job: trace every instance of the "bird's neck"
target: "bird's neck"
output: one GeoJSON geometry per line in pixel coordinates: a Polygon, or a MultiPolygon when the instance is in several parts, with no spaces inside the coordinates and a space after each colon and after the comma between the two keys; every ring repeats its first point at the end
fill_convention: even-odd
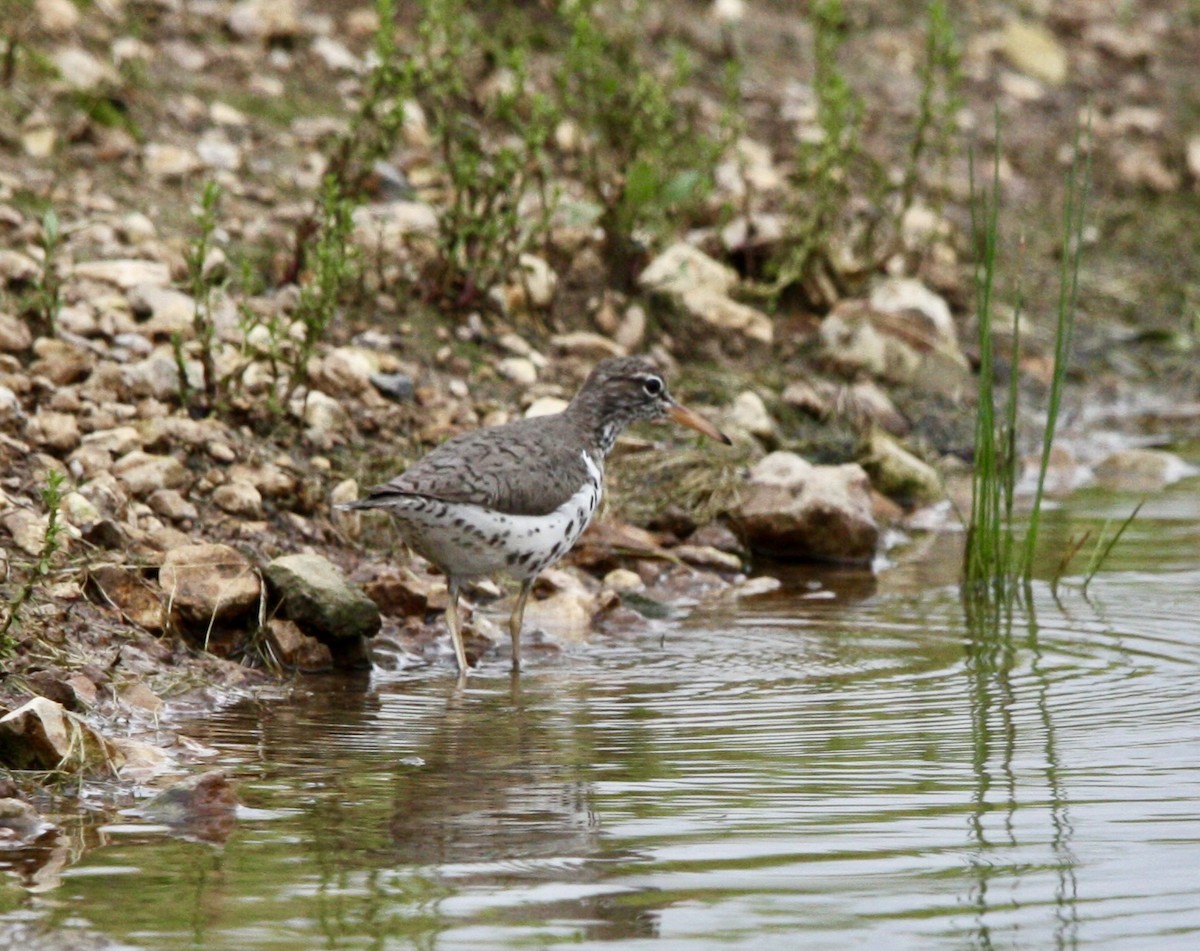
{"type": "Polygon", "coordinates": [[[571,420],[573,424],[587,434],[590,443],[601,460],[611,452],[617,438],[628,422],[613,416],[611,412],[606,412],[603,407],[593,405],[586,401],[581,401],[577,398],[568,407],[565,413],[571,420]]]}

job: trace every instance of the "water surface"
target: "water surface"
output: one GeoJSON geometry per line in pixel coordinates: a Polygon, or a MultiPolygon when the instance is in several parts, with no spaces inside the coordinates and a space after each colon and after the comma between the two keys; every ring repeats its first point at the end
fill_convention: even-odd
{"type": "MultiPolygon", "coordinates": [[[[638,641],[601,641],[557,657],[541,654],[518,679],[493,662],[461,688],[447,668],[306,679],[287,700],[250,702],[180,727],[231,770],[246,810],[223,845],[189,841],[137,820],[108,815],[93,835],[94,847],[52,874],[0,856],[10,875],[0,892],[0,927],[52,934],[54,943],[155,949],[640,947],[664,949],[885,946],[891,948],[1195,947],[1200,931],[1200,479],[1155,497],[1085,595],[1076,576],[1056,591],[1039,582],[1031,604],[999,618],[967,617],[955,588],[959,540],[951,535],[925,542],[875,578],[859,573],[794,575],[782,594],[709,606],[638,641]]],[[[1068,535],[1127,514],[1135,499],[1085,491],[1047,517],[1047,550],[1059,551],[1068,535]]]]}

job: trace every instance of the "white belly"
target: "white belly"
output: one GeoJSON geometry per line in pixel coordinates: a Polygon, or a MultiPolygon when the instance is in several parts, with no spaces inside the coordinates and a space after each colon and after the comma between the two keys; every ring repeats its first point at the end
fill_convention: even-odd
{"type": "Polygon", "coordinates": [[[557,561],[569,551],[589,523],[599,505],[602,493],[602,473],[584,452],[589,478],[582,488],[551,513],[536,516],[503,514],[472,504],[446,502],[420,497],[408,497],[388,506],[407,542],[413,549],[452,576],[469,577],[507,573],[518,579],[530,578],[557,561]]]}

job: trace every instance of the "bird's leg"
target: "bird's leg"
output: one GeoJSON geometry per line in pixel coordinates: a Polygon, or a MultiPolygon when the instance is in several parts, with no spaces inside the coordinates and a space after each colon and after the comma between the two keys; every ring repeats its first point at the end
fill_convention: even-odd
{"type": "Polygon", "coordinates": [[[512,650],[512,669],[515,671],[520,669],[520,637],[526,603],[532,587],[534,579],[530,578],[523,581],[519,594],[510,619],[510,631],[512,650]]]}
{"type": "Polygon", "coordinates": [[[451,577],[448,581],[448,592],[449,598],[446,613],[446,620],[450,633],[460,676],[465,676],[468,669],[460,621],[458,615],[459,582],[451,577]]]}

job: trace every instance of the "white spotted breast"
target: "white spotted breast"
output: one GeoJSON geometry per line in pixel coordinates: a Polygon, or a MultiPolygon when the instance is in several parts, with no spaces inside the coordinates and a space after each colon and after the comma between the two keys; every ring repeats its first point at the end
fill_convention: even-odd
{"type": "Polygon", "coordinates": [[[386,507],[397,520],[402,534],[412,548],[450,574],[461,577],[482,576],[505,572],[520,580],[530,578],[562,558],[576,542],[592,519],[601,502],[603,483],[603,460],[596,461],[585,449],[580,454],[588,476],[582,486],[557,508],[543,515],[508,514],[470,503],[445,501],[416,495],[393,498],[386,507]]]}

